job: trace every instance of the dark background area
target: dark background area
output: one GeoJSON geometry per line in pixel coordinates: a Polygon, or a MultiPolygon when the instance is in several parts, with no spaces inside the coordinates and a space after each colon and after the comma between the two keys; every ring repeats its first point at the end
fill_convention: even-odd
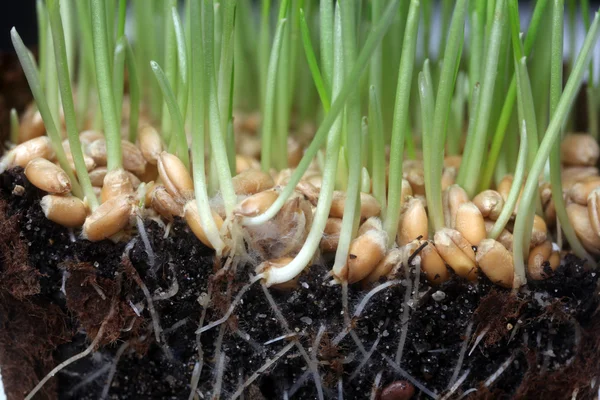
{"type": "Polygon", "coordinates": [[[13,48],[10,38],[10,30],[14,25],[24,41],[26,45],[34,45],[37,40],[37,32],[36,13],[35,0],[2,0],[2,12],[0,12],[0,52],[12,52],[13,48]]]}

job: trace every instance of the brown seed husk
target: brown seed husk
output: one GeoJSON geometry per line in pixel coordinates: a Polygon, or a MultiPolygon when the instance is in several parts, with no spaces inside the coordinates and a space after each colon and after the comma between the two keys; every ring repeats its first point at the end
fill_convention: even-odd
{"type": "Polygon", "coordinates": [[[334,218],[330,217],[327,221],[324,229],[323,236],[320,242],[320,247],[321,251],[325,253],[332,252],[336,252],[338,246],[340,231],[341,233],[342,219],[340,218],[334,218]]]}
{"type": "MultiPolygon", "coordinates": [[[[346,265],[344,269],[348,283],[355,283],[363,279],[371,273],[377,266],[384,256],[386,251],[386,237],[385,232],[372,230],[358,237],[351,242],[346,265]]],[[[341,275],[340,279],[345,278],[341,275]]]]}
{"type": "MultiPolygon", "coordinates": [[[[375,216],[378,216],[381,210],[379,203],[372,195],[361,192],[360,195],[360,214],[361,220],[375,216]]],[[[342,218],[344,213],[344,209],[346,197],[346,193],[342,191],[334,191],[329,217],[342,218]]]]}
{"type": "Polygon", "coordinates": [[[401,263],[402,259],[402,251],[398,248],[389,249],[384,257],[377,265],[373,271],[360,282],[364,288],[368,287],[377,282],[382,278],[386,276],[395,268],[401,263]]]}
{"type": "Polygon", "coordinates": [[[383,230],[383,225],[381,220],[377,217],[371,217],[363,222],[360,226],[357,233],[357,236],[360,236],[370,230],[383,230]]]}
{"type": "Polygon", "coordinates": [[[23,143],[34,138],[44,135],[46,131],[44,123],[40,113],[32,102],[26,109],[21,119],[19,124],[18,143],[23,143]]]}
{"type": "Polygon", "coordinates": [[[129,220],[135,200],[133,196],[123,195],[111,199],[100,205],[92,214],[87,217],[83,226],[82,234],[83,238],[92,241],[98,241],[109,238],[124,229],[129,224],[129,220]]]}
{"type": "Polygon", "coordinates": [[[147,162],[151,164],[156,165],[158,161],[158,158],[163,150],[163,146],[162,141],[160,135],[156,129],[150,125],[143,125],[139,130],[138,136],[139,146],[141,152],[144,158],[147,162]]]}
{"type": "Polygon", "coordinates": [[[469,197],[465,190],[458,185],[453,185],[443,192],[443,198],[442,196],[445,225],[451,228],[455,228],[456,216],[457,212],[460,205],[469,201],[469,197]]]}
{"type": "MultiPolygon", "coordinates": [[[[501,244],[508,250],[512,253],[513,247],[513,234],[509,231],[507,229],[503,229],[500,234],[496,240],[501,244]]],[[[493,227],[495,222],[490,220],[486,220],[485,223],[486,228],[486,232],[488,235],[493,227]]]]}
{"type": "Polygon", "coordinates": [[[167,220],[172,221],[174,216],[183,216],[183,207],[173,199],[164,186],[160,185],[155,185],[152,189],[150,201],[149,203],[152,208],[167,220]]]}
{"type": "Polygon", "coordinates": [[[289,135],[287,143],[288,160],[288,164],[291,168],[295,168],[300,162],[303,156],[303,149],[298,142],[293,138],[289,135]]]}
{"type": "Polygon", "coordinates": [[[236,194],[241,195],[251,195],[273,188],[274,182],[270,175],[260,170],[252,169],[247,169],[232,178],[232,183],[236,194]]]}
{"type": "Polygon", "coordinates": [[[600,148],[595,138],[588,134],[576,133],[566,134],[561,144],[561,160],[563,164],[577,166],[593,166],[597,163],[600,153],[600,148]]]}
{"type": "Polygon", "coordinates": [[[163,151],[160,155],[158,161],[158,169],[159,175],[166,189],[173,198],[181,204],[184,204],[194,197],[194,190],[192,178],[182,161],[175,155],[163,151]]]}
{"type": "Polygon", "coordinates": [[[279,195],[279,193],[275,190],[266,190],[259,193],[257,193],[248,197],[238,204],[234,212],[237,215],[248,217],[253,217],[263,213],[275,202],[279,195]]]}
{"type": "Polygon", "coordinates": [[[428,219],[426,211],[422,201],[413,197],[409,199],[400,218],[397,239],[398,246],[403,246],[418,238],[427,239],[428,237],[428,219]]]}
{"type": "Polygon", "coordinates": [[[474,196],[473,202],[477,207],[480,211],[483,217],[495,221],[499,216],[501,212],[504,205],[504,200],[501,194],[494,190],[486,190],[474,196]]]}
{"type": "Polygon", "coordinates": [[[514,263],[512,254],[503,246],[498,242],[492,239],[483,239],[478,248],[476,260],[484,274],[494,283],[507,288],[511,288],[513,284],[514,274],[514,263]]]}
{"type": "Polygon", "coordinates": [[[101,195],[101,202],[103,203],[113,198],[124,195],[133,195],[134,189],[128,174],[124,169],[115,169],[117,170],[108,171],[104,177],[101,195]]]}
{"type": "Polygon", "coordinates": [[[236,154],[236,173],[238,174],[248,169],[253,169],[260,170],[261,167],[259,162],[254,158],[238,154],[237,156],[236,154]]]}
{"type": "Polygon", "coordinates": [[[71,183],[68,176],[62,169],[51,162],[43,158],[35,158],[28,163],[25,169],[25,174],[28,180],[36,187],[51,194],[65,194],[71,191],[71,183]]]}
{"type": "Polygon", "coordinates": [[[561,175],[563,186],[563,191],[568,191],[574,184],[583,180],[589,177],[599,176],[599,172],[598,168],[590,166],[574,166],[570,167],[563,167],[561,170],[561,175]]]}
{"type": "Polygon", "coordinates": [[[46,195],[40,200],[40,205],[47,219],[65,227],[74,228],[82,226],[86,219],[88,210],[83,201],[76,197],[70,196],[46,195]]]}
{"type": "Polygon", "coordinates": [[[467,202],[460,205],[457,211],[455,226],[456,230],[472,245],[477,246],[482,240],[486,238],[486,232],[484,219],[480,211],[475,204],[471,202],[467,202]]]}
{"type": "Polygon", "coordinates": [[[403,164],[403,176],[409,183],[411,187],[412,191],[414,195],[425,195],[425,186],[423,164],[423,160],[405,160],[403,164]]]}
{"type": "Polygon", "coordinates": [[[79,134],[80,140],[84,146],[87,146],[95,141],[99,139],[104,139],[104,136],[102,132],[95,130],[87,130],[83,131],[79,134]]]}
{"type": "Polygon", "coordinates": [[[568,194],[571,200],[578,204],[583,205],[587,205],[588,197],[593,190],[600,187],[600,176],[592,176],[590,177],[586,177],[581,180],[577,182],[569,189],[568,194]]]}
{"type": "Polygon", "coordinates": [[[591,192],[588,198],[587,203],[588,215],[592,229],[598,238],[600,235],[600,187],[591,192]]]}
{"type": "Polygon", "coordinates": [[[568,216],[573,226],[578,237],[585,248],[590,252],[597,255],[600,254],[600,238],[593,229],[588,212],[588,208],[584,206],[575,203],[571,203],[566,206],[568,216]]]}
{"type": "Polygon", "coordinates": [[[464,242],[466,241],[459,232],[448,228],[444,228],[435,233],[434,240],[436,249],[442,258],[454,271],[459,276],[472,280],[477,280],[477,272],[474,253],[464,242]],[[466,254],[464,250],[470,250],[472,253],[466,254]]]}
{"type": "MultiPolygon", "coordinates": [[[[189,200],[186,204],[184,208],[184,216],[188,225],[193,232],[200,241],[207,246],[211,248],[214,248],[208,239],[204,230],[196,204],[196,200],[189,200]]],[[[223,224],[223,220],[219,214],[213,211],[212,212],[212,216],[216,224],[218,230],[220,230],[223,224]]]]}
{"type": "Polygon", "coordinates": [[[527,267],[529,278],[536,280],[542,280],[548,278],[549,276],[544,270],[546,265],[550,267],[552,271],[556,270],[560,264],[560,256],[559,252],[554,250],[551,241],[546,241],[530,250],[527,267]]]}
{"type": "Polygon", "coordinates": [[[532,228],[532,232],[530,242],[530,247],[534,247],[546,241],[547,237],[547,227],[545,222],[543,218],[535,214],[532,228]]]}
{"type": "MultiPolygon", "coordinates": [[[[134,144],[126,140],[122,140],[121,144],[123,156],[123,168],[126,170],[138,175],[144,174],[147,163],[140,149],[134,144]]],[[[97,165],[102,166],[106,165],[107,161],[107,156],[106,139],[98,139],[91,143],[88,148],[88,153],[93,159],[97,165]]]]}
{"type": "MultiPolygon", "coordinates": [[[[419,254],[421,258],[421,269],[426,275],[428,281],[435,285],[440,284],[446,281],[450,278],[450,274],[443,259],[442,259],[433,243],[427,240],[427,245],[423,248],[419,254]]],[[[420,241],[420,245],[425,242],[420,241]]]]}
{"type": "Polygon", "coordinates": [[[52,147],[50,139],[46,136],[41,136],[29,140],[18,145],[9,152],[5,157],[10,157],[10,166],[19,166],[25,168],[30,161],[36,158],[43,158],[51,161],[54,160],[55,153],[52,147]]]}
{"type": "MultiPolygon", "coordinates": [[[[72,170],[75,174],[77,173],[69,141],[65,139],[62,144],[67,160],[72,170]]],[[[88,172],[93,170],[96,166],[95,160],[84,152],[83,155],[84,163],[85,167],[88,172]]]]}

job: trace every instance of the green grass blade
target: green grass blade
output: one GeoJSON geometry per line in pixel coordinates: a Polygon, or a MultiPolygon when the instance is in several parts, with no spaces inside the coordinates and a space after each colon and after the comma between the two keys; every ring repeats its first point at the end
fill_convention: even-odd
{"type": "Polygon", "coordinates": [[[121,143],[120,122],[117,117],[114,94],[112,88],[108,42],[106,34],[107,30],[105,7],[102,0],[91,0],[92,29],[94,45],[94,53],[98,93],[103,120],[107,147],[107,167],[109,171],[117,169],[122,167],[122,156],[121,143]]]}
{"type": "Polygon", "coordinates": [[[310,37],[310,31],[302,8],[300,11],[300,25],[303,44],[308,65],[310,69],[314,83],[322,103],[325,113],[329,112],[330,108],[330,97],[321,74],[310,37]]]}
{"type": "Polygon", "coordinates": [[[402,167],[404,152],[405,135],[409,124],[409,107],[412,79],[402,79],[402,77],[412,77],[415,62],[419,20],[419,1],[412,0],[410,6],[404,35],[404,39],[398,74],[395,105],[392,126],[387,206],[387,213],[384,222],[384,228],[388,235],[388,245],[390,246],[395,242],[401,207],[402,167]]]}
{"type": "Polygon", "coordinates": [[[129,89],[130,103],[129,126],[129,138],[130,142],[135,143],[136,141],[138,129],[140,108],[140,98],[141,94],[140,85],[140,78],[137,71],[136,59],[130,44],[124,36],[121,39],[124,43],[126,47],[126,62],[129,75],[129,89]]]}
{"type": "Polygon", "coordinates": [[[155,75],[163,94],[173,125],[174,134],[172,134],[169,142],[168,151],[178,156],[187,168],[189,168],[189,163],[187,139],[185,134],[183,120],[175,95],[166,75],[155,60],[150,62],[152,70],[155,75]]]}

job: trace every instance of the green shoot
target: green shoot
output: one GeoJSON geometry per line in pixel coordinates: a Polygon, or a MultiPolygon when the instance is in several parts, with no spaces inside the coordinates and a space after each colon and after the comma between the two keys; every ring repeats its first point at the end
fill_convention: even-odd
{"type": "Polygon", "coordinates": [[[126,49],[126,63],[129,75],[129,92],[130,102],[129,125],[129,139],[132,143],[136,142],[138,127],[140,107],[140,82],[137,70],[136,62],[134,54],[130,44],[125,36],[122,36],[117,45],[123,43],[126,49]]]}
{"type": "MultiPolygon", "coordinates": [[[[359,91],[356,87],[349,96],[346,108],[346,122],[348,182],[344,207],[344,213],[334,263],[332,270],[335,276],[342,277],[342,271],[347,262],[348,254],[351,242],[357,231],[360,205],[361,167],[361,125],[359,91]]],[[[339,5],[341,11],[343,52],[344,60],[344,76],[348,77],[356,60],[356,8],[354,2],[347,2],[339,5]]]]}
{"type": "Polygon", "coordinates": [[[212,160],[214,164],[225,206],[227,216],[231,217],[234,208],[236,204],[236,196],[231,179],[231,172],[227,155],[225,140],[225,132],[221,129],[216,80],[215,74],[214,51],[214,16],[213,12],[214,8],[214,4],[212,0],[203,0],[202,25],[204,53],[204,85],[205,105],[208,116],[209,135],[210,139],[212,160]]]}
{"type": "Polygon", "coordinates": [[[107,169],[111,171],[122,167],[122,156],[121,143],[120,122],[117,118],[111,75],[107,36],[106,35],[107,29],[105,9],[102,0],[91,0],[92,29],[94,46],[94,51],[97,85],[101,111],[104,123],[107,151],[107,169]]]}
{"type": "Polygon", "coordinates": [[[11,108],[10,113],[10,141],[15,144],[18,143],[19,131],[20,127],[19,124],[19,120],[17,111],[15,108],[11,108]]]}
{"type": "Polygon", "coordinates": [[[113,61],[113,89],[117,122],[122,120],[121,112],[124,94],[124,75],[126,52],[126,48],[123,42],[117,42],[114,50],[113,61]]]}
{"type": "Polygon", "coordinates": [[[192,96],[191,95],[192,141],[193,173],[195,199],[199,214],[208,239],[215,249],[217,255],[221,255],[226,245],[221,238],[212,214],[207,193],[205,165],[204,161],[205,143],[205,123],[204,86],[203,43],[201,23],[201,0],[192,0],[190,5],[191,37],[191,75],[190,79],[192,96]]]}
{"type": "Polygon", "coordinates": [[[320,52],[324,83],[326,88],[331,88],[333,73],[333,59],[334,55],[333,51],[334,27],[334,10],[333,6],[334,2],[326,1],[320,1],[319,5],[320,31],[320,52]]]}
{"type": "Polygon", "coordinates": [[[330,97],[326,87],[317,62],[310,36],[309,28],[302,8],[300,11],[300,24],[303,44],[307,61],[311,72],[314,83],[322,103],[325,113],[329,112],[330,108],[330,97]]]}
{"type": "MultiPolygon", "coordinates": [[[[165,37],[164,42],[164,62],[167,80],[174,91],[175,96],[177,99],[177,53],[175,31],[173,24],[171,9],[177,6],[177,0],[164,0],[161,5],[163,6],[162,13],[163,11],[165,37]]],[[[162,133],[168,143],[169,142],[172,134],[172,123],[166,100],[163,104],[161,124],[162,133]]]]}
{"type": "Polygon", "coordinates": [[[118,21],[116,37],[119,38],[123,37],[125,34],[126,12],[127,5],[127,1],[125,0],[119,0],[118,15],[118,21]]]}
{"type": "MultiPolygon", "coordinates": [[[[258,55],[259,72],[260,104],[264,107],[267,101],[267,94],[266,92],[269,85],[268,81],[269,77],[270,51],[270,27],[269,20],[271,4],[271,0],[262,0],[260,19],[260,26],[258,50],[259,56],[258,55]]],[[[265,111],[263,108],[263,114],[264,116],[265,111]]]]}
{"type": "MultiPolygon", "coordinates": [[[[516,98],[516,76],[513,77],[506,95],[504,103],[492,140],[492,144],[487,158],[488,160],[484,168],[479,187],[480,190],[484,190],[490,186],[506,134],[511,118],[516,98]]],[[[529,26],[529,29],[525,39],[524,48],[524,55],[528,56],[531,52],[534,44],[539,32],[548,0],[540,0],[536,3],[529,26]]]]}
{"type": "MultiPolygon", "coordinates": [[[[550,177],[552,193],[552,198],[558,220],[561,228],[574,254],[581,258],[591,260],[591,257],[584,248],[577,236],[570,220],[567,214],[565,202],[563,196],[563,192],[561,172],[560,147],[560,140],[557,140],[552,147],[550,154],[550,177]]],[[[562,92],[563,72],[563,46],[564,0],[553,0],[552,29],[552,45],[550,95],[550,119],[553,116],[559,103],[562,92]]]]}
{"type": "Polygon", "coordinates": [[[181,112],[183,121],[185,122],[188,105],[188,74],[189,72],[187,48],[186,40],[184,30],[178,13],[176,7],[172,7],[172,17],[176,40],[176,46],[178,65],[177,95],[179,108],[181,112]]]}
{"type": "Polygon", "coordinates": [[[83,193],[87,199],[93,211],[98,205],[97,199],[93,192],[83,157],[82,145],[79,139],[79,134],[76,124],[75,110],[69,77],[68,65],[59,5],[58,0],[49,0],[48,5],[49,17],[53,39],[57,72],[63,108],[65,116],[65,120],[70,147],[78,178],[81,184],[83,193]]]}
{"type": "MultiPolygon", "coordinates": [[[[594,46],[597,40],[600,26],[600,15],[596,13],[594,20],[587,34],[582,48],[578,56],[563,93],[555,108],[555,111],[541,143],[523,190],[515,225],[514,243],[523,242],[525,233],[524,228],[530,223],[525,219],[529,206],[538,192],[538,178],[543,170],[554,143],[559,139],[562,126],[565,122],[570,108],[575,98],[594,46]]],[[[525,263],[523,252],[514,252],[515,268],[515,288],[526,283],[525,263]]]]}
{"type": "Polygon", "coordinates": [[[431,134],[431,145],[428,150],[424,151],[424,169],[427,204],[433,229],[436,231],[444,227],[444,220],[442,202],[441,179],[444,156],[444,150],[448,117],[457,70],[461,55],[464,38],[464,21],[468,3],[464,0],[458,0],[453,13],[447,44],[444,52],[445,57],[441,72],[435,103],[435,109],[433,117],[433,124],[431,134]]]}
{"type": "MultiPolygon", "coordinates": [[[[12,27],[11,32],[11,39],[32,93],[38,109],[42,117],[48,135],[50,139],[58,160],[61,167],[67,174],[71,182],[71,189],[73,194],[78,197],[83,199],[84,193],[67,159],[62,143],[62,138],[53,117],[46,99],[41,83],[40,76],[33,57],[24,44],[16,29],[12,27]]],[[[90,182],[85,195],[88,196],[94,193],[90,182]]],[[[94,197],[90,197],[93,202],[94,197]]]]}
{"type": "Polygon", "coordinates": [[[398,6],[398,0],[393,0],[388,5],[380,21],[369,34],[358,57],[350,75],[346,80],[340,91],[339,95],[333,103],[330,112],[325,116],[309,146],[305,150],[304,155],[298,166],[294,171],[288,183],[282,191],[276,201],[264,213],[254,217],[246,217],[243,221],[245,225],[258,225],[267,221],[274,217],[292,193],[315,156],[327,138],[327,134],[333,125],[338,115],[342,112],[346,101],[364,71],[375,48],[381,41],[384,35],[390,26],[398,6]]]}
{"type": "Polygon", "coordinates": [[[273,127],[274,110],[275,102],[275,93],[279,60],[281,54],[281,50],[283,42],[283,35],[286,22],[286,19],[280,19],[277,26],[272,49],[268,65],[267,80],[265,95],[265,100],[263,110],[262,130],[261,139],[262,144],[261,159],[261,165],[264,172],[269,171],[272,166],[274,136],[273,127]]]}
{"type": "MultiPolygon", "coordinates": [[[[318,201],[309,233],[300,251],[285,268],[272,268],[267,275],[267,285],[285,282],[296,276],[307,266],[314,255],[320,243],[324,229],[326,225],[333,197],[338,159],[341,137],[342,118],[338,116],[332,126],[327,136],[326,156],[323,165],[323,179],[318,201]]],[[[334,30],[333,45],[333,69],[332,96],[336,102],[343,82],[343,50],[341,42],[341,29],[334,30]]]]}
{"type": "Polygon", "coordinates": [[[486,56],[480,96],[476,113],[477,115],[475,128],[467,139],[464,157],[457,180],[458,184],[463,187],[470,197],[475,196],[487,139],[487,131],[489,123],[495,84],[498,70],[498,61],[502,35],[502,28],[505,17],[505,0],[497,0],[489,40],[487,44],[486,56]]]}
{"type": "Polygon", "coordinates": [[[419,1],[411,0],[404,36],[403,48],[398,71],[397,89],[392,127],[391,147],[389,167],[389,176],[387,206],[386,216],[384,222],[384,228],[388,235],[388,245],[390,246],[395,242],[401,208],[402,168],[405,138],[406,131],[409,124],[409,104],[411,91],[412,79],[401,79],[405,76],[412,77],[413,73],[418,32],[419,16],[419,1]]]}
{"type": "Polygon", "coordinates": [[[283,28],[283,35],[277,69],[276,78],[276,89],[274,114],[275,128],[273,136],[273,145],[275,150],[272,155],[273,166],[279,170],[287,168],[287,141],[289,129],[290,111],[290,89],[292,86],[290,79],[292,68],[291,30],[293,18],[289,0],[286,0],[280,3],[279,16],[279,20],[286,19],[287,23],[283,28]]]}
{"type": "Polygon", "coordinates": [[[371,146],[372,174],[372,191],[373,195],[379,202],[381,206],[381,215],[385,221],[387,199],[386,198],[386,176],[385,153],[385,139],[382,124],[383,124],[381,108],[375,87],[372,85],[370,89],[368,126],[371,146]]]}
{"type": "Polygon", "coordinates": [[[168,148],[169,152],[177,155],[188,169],[189,167],[189,161],[187,140],[184,128],[183,118],[171,86],[165,74],[156,61],[151,61],[150,63],[152,70],[155,75],[163,94],[163,96],[170,114],[174,133],[170,138],[168,148]]]}

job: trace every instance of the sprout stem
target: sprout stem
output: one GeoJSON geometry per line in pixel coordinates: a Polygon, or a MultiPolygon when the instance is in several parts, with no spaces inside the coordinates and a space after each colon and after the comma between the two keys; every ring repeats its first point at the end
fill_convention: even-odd
{"type": "Polygon", "coordinates": [[[455,6],[446,48],[444,52],[445,57],[441,72],[435,103],[431,136],[431,145],[429,150],[424,152],[424,164],[425,186],[428,210],[433,228],[436,231],[444,227],[444,222],[441,187],[441,179],[444,156],[444,150],[448,116],[450,108],[453,89],[455,85],[456,73],[460,60],[464,38],[464,18],[467,8],[467,2],[463,0],[458,0],[455,6]]]}
{"type": "Polygon", "coordinates": [[[215,248],[217,255],[221,255],[225,246],[212,215],[207,192],[204,156],[205,148],[205,126],[204,83],[203,46],[201,22],[201,0],[192,0],[190,5],[191,23],[191,75],[190,79],[192,96],[191,95],[192,141],[193,173],[194,189],[198,211],[207,237],[211,244],[215,248]]]}
{"type": "Polygon", "coordinates": [[[107,32],[106,13],[105,6],[102,0],[91,0],[92,29],[94,46],[93,45],[94,53],[97,83],[98,92],[104,125],[107,149],[107,169],[111,171],[122,167],[122,156],[121,143],[120,122],[117,117],[114,94],[112,88],[107,32]]]}
{"type": "Polygon", "coordinates": [[[478,182],[488,134],[487,130],[489,123],[493,97],[496,78],[498,71],[498,63],[502,34],[503,22],[506,16],[505,7],[505,0],[497,0],[489,40],[487,44],[486,56],[480,96],[476,113],[477,115],[475,128],[467,139],[466,149],[457,180],[458,184],[463,187],[470,197],[475,196],[478,182]]]}
{"type": "Polygon", "coordinates": [[[140,78],[138,75],[135,57],[132,49],[126,37],[122,36],[118,43],[124,42],[126,50],[126,63],[129,75],[129,94],[130,100],[129,123],[129,141],[135,144],[137,136],[140,107],[140,78]]]}
{"type": "Polygon", "coordinates": [[[10,141],[15,144],[19,143],[18,142],[20,125],[19,127],[19,120],[17,111],[15,108],[11,108],[10,113],[10,141]]]}
{"type": "Polygon", "coordinates": [[[346,101],[366,67],[374,49],[379,43],[388,29],[392,21],[398,6],[398,0],[391,0],[388,5],[381,20],[369,34],[354,66],[350,75],[340,91],[339,95],[333,103],[330,111],[324,118],[298,166],[294,171],[289,181],[275,202],[261,215],[254,217],[246,217],[243,221],[245,225],[257,225],[261,224],[275,216],[292,193],[315,156],[326,139],[328,131],[330,130],[335,120],[344,107],[346,101]]]}
{"type": "Polygon", "coordinates": [[[411,0],[404,36],[403,48],[398,72],[397,88],[394,113],[392,124],[391,147],[390,153],[388,195],[386,216],[384,222],[384,229],[388,235],[388,247],[395,243],[402,202],[401,194],[402,182],[402,168],[406,130],[409,125],[409,104],[411,91],[412,79],[403,79],[403,77],[412,77],[413,73],[418,33],[419,15],[419,1],[411,0]]]}
{"type": "Polygon", "coordinates": [[[155,61],[151,61],[150,63],[152,70],[155,75],[163,94],[173,125],[174,134],[170,137],[168,149],[170,153],[177,154],[186,167],[189,168],[188,146],[184,128],[183,118],[171,86],[165,74],[160,67],[155,61]]]}
{"type": "MultiPolygon", "coordinates": [[[[558,139],[552,147],[550,154],[550,176],[552,196],[557,217],[563,232],[573,252],[579,257],[590,260],[593,259],[584,248],[577,236],[570,220],[567,215],[565,202],[563,196],[563,190],[561,173],[560,150],[560,142],[558,139]]],[[[563,46],[564,0],[553,0],[552,33],[552,47],[550,83],[550,118],[554,115],[562,93],[563,71],[563,46]]],[[[588,28],[589,26],[589,16],[588,18],[588,28]]]]}
{"type": "Polygon", "coordinates": [[[310,36],[309,28],[305,18],[304,11],[300,8],[300,24],[303,44],[308,65],[310,69],[314,83],[322,103],[325,113],[329,112],[331,104],[330,103],[330,97],[319,68],[314,51],[310,36]]]}
{"type": "MultiPolygon", "coordinates": [[[[561,128],[567,118],[568,112],[575,98],[594,46],[597,40],[600,26],[600,16],[597,11],[593,22],[587,34],[582,48],[578,56],[573,69],[558,103],[535,158],[524,187],[515,225],[514,243],[522,242],[524,233],[523,228],[527,223],[522,216],[526,214],[538,190],[538,178],[542,171],[553,146],[560,136],[561,128]]],[[[522,252],[515,252],[515,279],[514,288],[526,283],[525,264],[522,252]]]]}

